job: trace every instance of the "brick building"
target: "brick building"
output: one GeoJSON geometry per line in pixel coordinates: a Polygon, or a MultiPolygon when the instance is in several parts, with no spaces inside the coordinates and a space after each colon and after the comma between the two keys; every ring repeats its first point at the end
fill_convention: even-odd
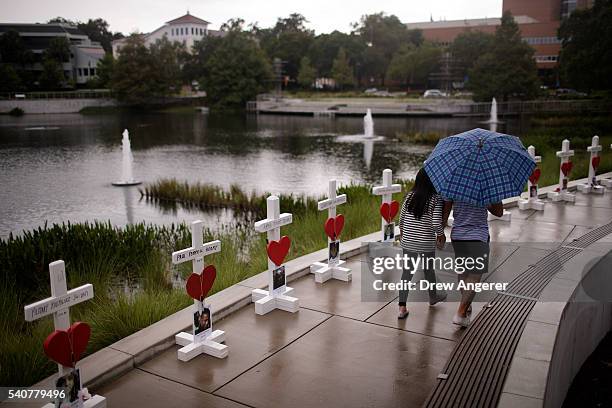
{"type": "MultiPolygon", "coordinates": [[[[550,80],[554,75],[554,68],[556,67],[561,46],[560,41],[557,37],[557,32],[563,18],[567,17],[574,9],[592,6],[593,0],[503,0],[502,12],[510,11],[518,24],[523,39],[535,49],[535,57],[540,77],[550,80]]],[[[419,23],[408,23],[407,27],[411,29],[421,29],[425,39],[446,45],[451,43],[459,34],[467,30],[477,30],[494,34],[496,28],[501,22],[501,18],[481,18],[477,19],[427,22],[419,23]]]]}

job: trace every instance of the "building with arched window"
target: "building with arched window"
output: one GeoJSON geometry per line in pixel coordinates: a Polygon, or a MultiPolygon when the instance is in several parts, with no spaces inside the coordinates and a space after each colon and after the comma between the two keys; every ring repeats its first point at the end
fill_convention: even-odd
{"type": "MultiPolygon", "coordinates": [[[[188,11],[185,15],[169,21],[157,29],[147,34],[143,34],[145,45],[149,46],[165,36],[170,41],[180,42],[185,44],[187,51],[190,52],[194,44],[206,36],[212,35],[217,36],[221,35],[220,31],[209,29],[209,22],[192,15],[188,11]]],[[[125,39],[119,39],[112,42],[113,55],[117,57],[123,44],[125,43],[125,39]]]]}

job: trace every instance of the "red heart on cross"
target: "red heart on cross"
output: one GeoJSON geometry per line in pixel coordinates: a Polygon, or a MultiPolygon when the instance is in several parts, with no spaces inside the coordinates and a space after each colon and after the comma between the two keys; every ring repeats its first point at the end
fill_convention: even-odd
{"type": "Polygon", "coordinates": [[[267,246],[267,253],[269,258],[276,266],[280,266],[283,262],[290,248],[291,242],[290,238],[288,236],[284,236],[278,241],[271,240],[267,246]]]}
{"type": "Polygon", "coordinates": [[[535,168],[531,175],[530,174],[529,179],[530,183],[534,185],[537,184],[541,175],[541,171],[539,168],[535,168]]]}
{"type": "Polygon", "coordinates": [[[390,202],[392,203],[383,203],[380,207],[380,212],[381,216],[385,219],[387,223],[390,223],[394,218],[398,212],[399,210],[399,203],[395,200],[394,200],[390,202]]]}
{"type": "Polygon", "coordinates": [[[591,159],[592,164],[592,167],[596,170],[598,167],[600,163],[600,156],[596,156],[591,159]]]}
{"type": "Polygon", "coordinates": [[[66,330],[56,330],[47,337],[43,344],[45,354],[52,360],[66,367],[74,367],[76,362],[80,359],[81,354],[86,350],[91,333],[91,329],[88,324],[81,322],[75,322],[66,330]]]}
{"type": "Polygon", "coordinates": [[[571,171],[573,166],[573,163],[570,161],[562,163],[561,168],[561,170],[566,178],[571,171]]]}
{"type": "Polygon", "coordinates": [[[345,222],[344,215],[340,214],[333,218],[328,218],[325,223],[324,228],[327,235],[334,242],[339,236],[344,226],[344,220],[345,222]]]}
{"type": "Polygon", "coordinates": [[[201,274],[192,273],[187,280],[186,284],[186,288],[187,292],[193,299],[201,301],[204,299],[212,287],[214,282],[216,278],[216,268],[212,265],[207,265],[203,270],[201,274]]]}

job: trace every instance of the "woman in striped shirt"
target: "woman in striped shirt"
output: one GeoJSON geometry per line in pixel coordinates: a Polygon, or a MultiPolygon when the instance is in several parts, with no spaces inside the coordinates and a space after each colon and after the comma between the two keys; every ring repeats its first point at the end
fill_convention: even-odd
{"type": "MultiPolygon", "coordinates": [[[[425,265],[424,272],[426,279],[432,283],[436,283],[435,270],[426,267],[432,263],[425,260],[435,257],[436,244],[441,248],[446,241],[443,225],[443,201],[438,194],[424,169],[420,169],[416,176],[413,188],[406,196],[402,205],[399,222],[401,237],[400,243],[405,256],[417,259],[421,257],[421,265],[425,265]]],[[[408,315],[406,304],[409,290],[401,290],[399,296],[399,308],[398,319],[405,319],[408,315]]],[[[443,301],[446,297],[446,293],[439,293],[434,290],[429,290],[430,306],[443,301]]],[[[402,274],[402,281],[410,281],[415,271],[405,267],[402,274]]],[[[408,262],[408,266],[416,264],[408,262]]]]}

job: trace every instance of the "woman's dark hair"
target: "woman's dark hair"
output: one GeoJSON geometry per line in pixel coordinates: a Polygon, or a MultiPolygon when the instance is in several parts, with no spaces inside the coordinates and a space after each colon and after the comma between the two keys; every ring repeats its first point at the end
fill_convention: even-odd
{"type": "Polygon", "coordinates": [[[421,168],[416,176],[414,185],[412,189],[412,194],[410,194],[407,204],[407,210],[419,221],[430,205],[432,198],[437,193],[431,181],[424,168],[421,168]]]}

